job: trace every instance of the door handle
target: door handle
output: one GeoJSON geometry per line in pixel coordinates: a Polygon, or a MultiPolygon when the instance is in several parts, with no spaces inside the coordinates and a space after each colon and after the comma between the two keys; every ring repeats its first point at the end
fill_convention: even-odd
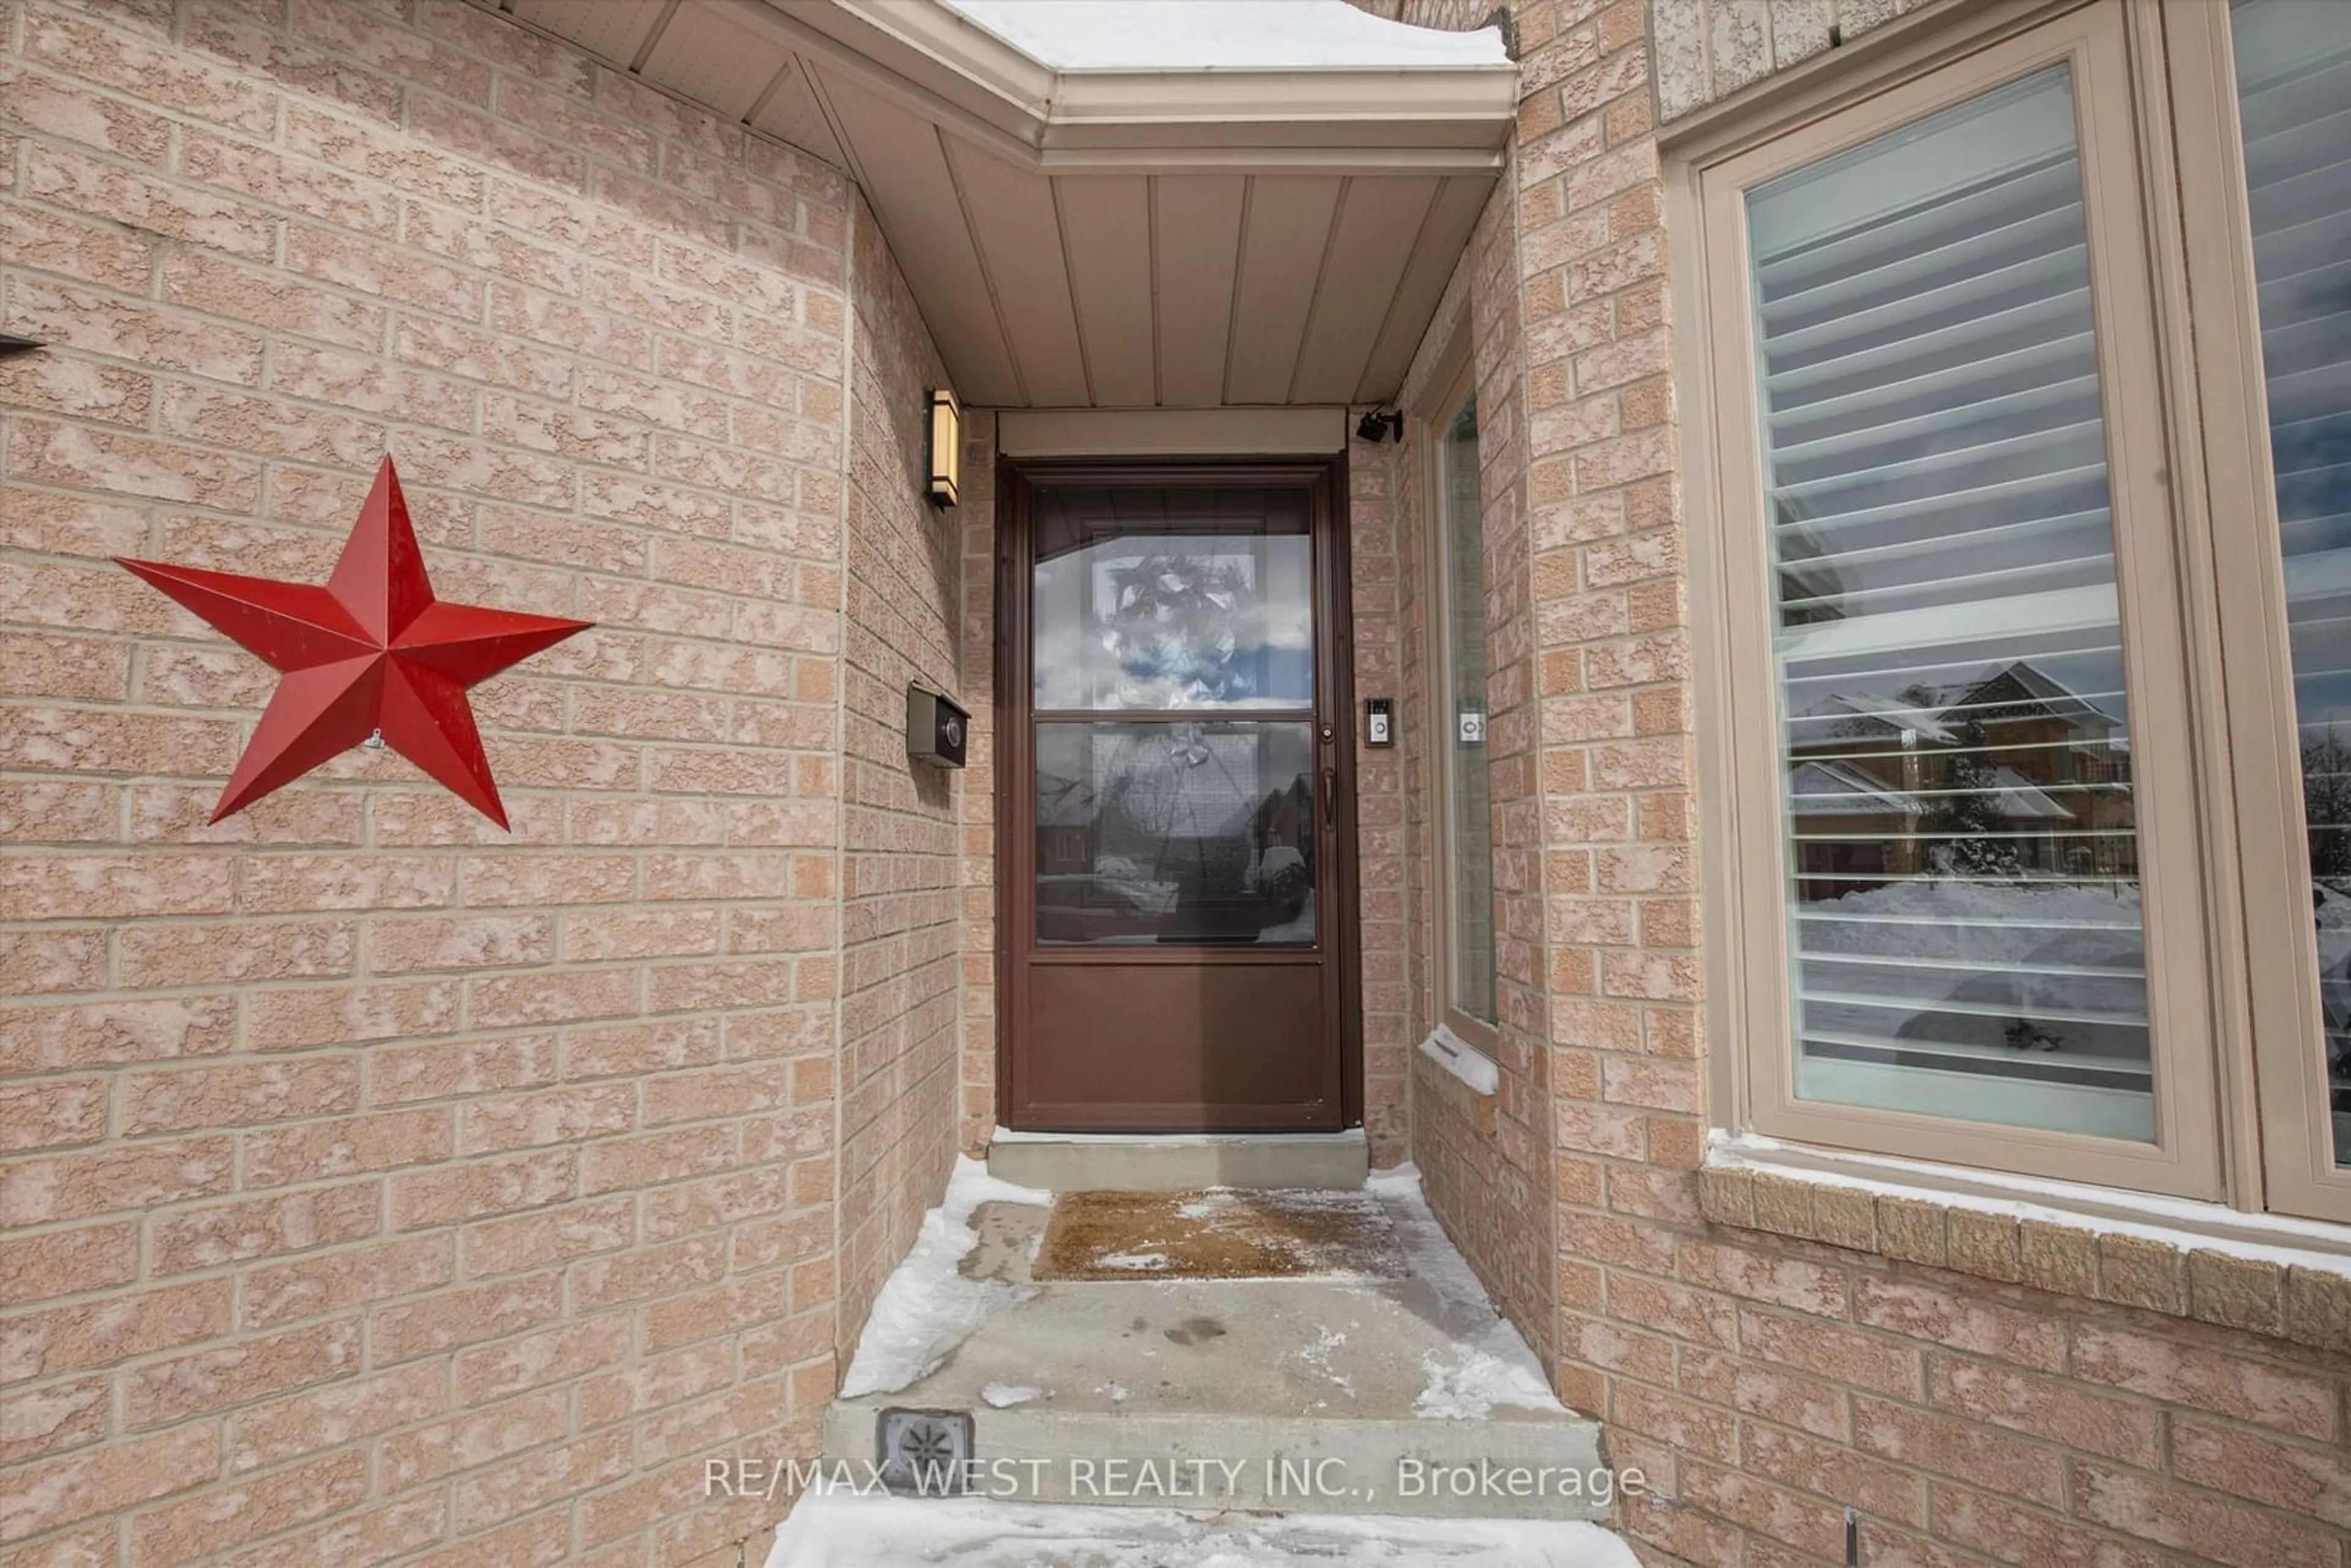
{"type": "Polygon", "coordinates": [[[1322,809],[1325,822],[1335,822],[1337,786],[1335,768],[1326,766],[1322,771],[1322,809]]]}

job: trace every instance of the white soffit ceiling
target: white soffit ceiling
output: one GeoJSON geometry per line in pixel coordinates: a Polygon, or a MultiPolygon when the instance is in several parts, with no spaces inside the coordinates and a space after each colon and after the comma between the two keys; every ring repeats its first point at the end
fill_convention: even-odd
{"type": "Polygon", "coordinates": [[[1455,35],[1386,22],[1340,0],[482,0],[666,89],[789,141],[851,172],[862,185],[966,402],[1003,407],[1165,407],[1381,402],[1393,396],[1498,174],[1515,109],[1518,78],[1497,30],[1455,35]]]}

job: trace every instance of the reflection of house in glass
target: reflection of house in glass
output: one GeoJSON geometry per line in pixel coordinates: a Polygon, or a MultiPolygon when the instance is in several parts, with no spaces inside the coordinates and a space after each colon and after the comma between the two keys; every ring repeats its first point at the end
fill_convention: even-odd
{"type": "Polygon", "coordinates": [[[1038,936],[1045,941],[1312,941],[1313,824],[1307,726],[1266,722],[1222,727],[1155,724],[1053,726],[1040,733],[1037,780],[1038,936]]]}
{"type": "Polygon", "coordinates": [[[1040,773],[1037,780],[1037,862],[1040,877],[1085,874],[1093,864],[1097,810],[1092,784],[1087,780],[1069,779],[1040,773]]]}
{"type": "Polygon", "coordinates": [[[1834,898],[1896,879],[1945,875],[2131,881],[2138,874],[2130,793],[2130,755],[2122,722],[2025,661],[2014,661],[1962,682],[1886,693],[1855,689],[1822,696],[1790,720],[1790,809],[1795,820],[1799,896],[1807,902],[1834,898]]]}

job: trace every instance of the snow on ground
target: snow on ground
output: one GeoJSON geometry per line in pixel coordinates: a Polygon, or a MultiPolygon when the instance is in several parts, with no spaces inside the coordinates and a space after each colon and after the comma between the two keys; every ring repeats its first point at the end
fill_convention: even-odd
{"type": "Polygon", "coordinates": [[[801,1498],[778,1533],[766,1568],[904,1568],[947,1563],[964,1568],[1636,1568],[1636,1560],[1620,1538],[1583,1522],[1328,1515],[1191,1515],[1170,1510],[1007,1503],[967,1499],[911,1499],[811,1495],[801,1498]]]}
{"type": "MultiPolygon", "coordinates": [[[[1326,1324],[1320,1328],[1314,1342],[1298,1352],[1299,1359],[1318,1375],[1327,1380],[1351,1399],[1355,1398],[1355,1386],[1352,1377],[1334,1369],[1332,1356],[1347,1343],[1348,1335],[1326,1324]]],[[[1360,1326],[1358,1322],[1351,1321],[1351,1327],[1360,1326]]]]}
{"type": "Polygon", "coordinates": [[[1433,1289],[1449,1308],[1447,1328],[1455,1335],[1451,1364],[1433,1351],[1422,1359],[1429,1381],[1414,1405],[1416,1416],[1439,1419],[1472,1419],[1486,1416],[1496,1405],[1557,1413],[1566,1410],[1552,1393],[1540,1363],[1515,1327],[1498,1314],[1466,1260],[1445,1236],[1426,1201],[1416,1167],[1409,1163],[1370,1173],[1365,1187],[1388,1206],[1398,1225],[1413,1278],[1433,1289]]]}
{"type": "Polygon", "coordinates": [[[1995,971],[2034,957],[2054,940],[2069,937],[2097,944],[2096,960],[2123,967],[2137,966],[2140,946],[2140,896],[2136,885],[2050,882],[1979,883],[1923,879],[1892,882],[1831,899],[1802,902],[1794,910],[1806,924],[1802,938],[1802,956],[1818,957],[1844,953],[1958,959],[1995,971]]]}
{"type": "Polygon", "coordinates": [[[979,1242],[968,1221],[980,1203],[998,1201],[1043,1206],[1051,1203],[1051,1194],[990,1177],[983,1163],[959,1155],[941,1206],[925,1213],[914,1249],[883,1285],[859,1341],[857,1353],[839,1393],[844,1398],[904,1388],[929,1373],[958,1343],[995,1312],[1034,1292],[1035,1287],[964,1277],[956,1264],[979,1242]]]}
{"type": "Polygon", "coordinates": [[[1343,0],[946,0],[952,9],[1046,65],[1061,69],[1316,69],[1320,68],[1507,67],[1510,61],[1499,29],[1459,32],[1407,26],[1370,15],[1343,0]]]}
{"type": "Polygon", "coordinates": [[[1025,1385],[1014,1385],[999,1384],[987,1384],[980,1389],[980,1398],[992,1408],[1005,1409],[1033,1401],[1041,1396],[1040,1387],[1025,1385]]]}
{"type": "Polygon", "coordinates": [[[1102,1255],[1096,1261],[1103,1268],[1141,1272],[1162,1270],[1168,1267],[1168,1255],[1162,1251],[1113,1252],[1102,1255]]]}
{"type": "Polygon", "coordinates": [[[1475,1341],[1457,1343],[1453,1348],[1454,1363],[1448,1366],[1436,1352],[1426,1353],[1422,1363],[1430,1381],[1415,1401],[1415,1415],[1429,1419],[1473,1419],[1486,1416],[1497,1404],[1553,1412],[1562,1409],[1517,1329],[1500,1318],[1475,1341]]]}
{"type": "MultiPolygon", "coordinates": [[[[1947,879],[1901,881],[1795,906],[1804,923],[1801,957],[1827,958],[1847,954],[1964,961],[1991,977],[2016,966],[2054,959],[2115,968],[2120,977],[2140,976],[2145,959],[2140,891],[2137,884],[2053,882],[1976,883],[1947,879]]],[[[2322,976],[2351,975],[2351,896],[2314,883],[2315,936],[2322,976]]],[[[2074,992],[2101,982],[2074,980],[2074,992]]]]}

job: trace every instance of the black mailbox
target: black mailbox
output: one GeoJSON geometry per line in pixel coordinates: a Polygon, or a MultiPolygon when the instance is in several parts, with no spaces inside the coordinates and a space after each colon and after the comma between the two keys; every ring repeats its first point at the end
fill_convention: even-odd
{"type": "Polygon", "coordinates": [[[960,768],[966,764],[969,716],[967,711],[942,695],[910,685],[907,694],[906,750],[912,759],[960,768]]]}

